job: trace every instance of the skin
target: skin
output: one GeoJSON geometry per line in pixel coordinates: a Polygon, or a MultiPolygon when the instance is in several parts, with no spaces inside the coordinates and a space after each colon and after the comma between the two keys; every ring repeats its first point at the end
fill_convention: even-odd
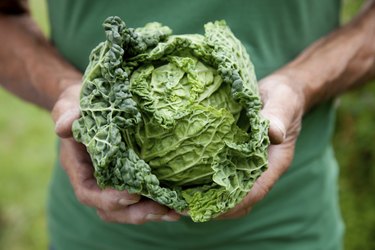
{"type": "MultiPolygon", "coordinates": [[[[73,140],[71,130],[71,123],[79,117],[79,94],[82,74],[67,62],[63,58],[42,34],[30,17],[27,7],[27,1],[1,0],[0,5],[0,83],[3,87],[26,101],[33,103],[51,112],[57,134],[61,140],[61,163],[69,177],[77,198],[81,203],[96,208],[99,215],[103,220],[120,223],[140,224],[150,221],[177,221],[181,215],[153,201],[126,192],[110,189],[100,190],[94,179],[90,159],[84,147],[73,140]]],[[[230,211],[223,215],[218,219],[238,218],[249,213],[254,204],[260,201],[270,190],[274,184],[287,169],[293,158],[295,143],[299,134],[303,115],[316,104],[362,84],[375,77],[375,0],[368,0],[363,9],[353,21],[314,43],[288,64],[259,82],[263,104],[262,115],[270,121],[269,133],[272,144],[269,148],[269,168],[256,182],[254,186],[243,202],[230,211]]]]}

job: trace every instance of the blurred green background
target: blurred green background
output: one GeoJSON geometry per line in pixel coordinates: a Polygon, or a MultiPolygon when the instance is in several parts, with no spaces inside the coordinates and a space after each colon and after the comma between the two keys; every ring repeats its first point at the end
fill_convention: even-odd
{"type": "MultiPolygon", "coordinates": [[[[10,95],[0,88],[0,224],[0,249],[15,250],[38,250],[47,249],[48,239],[46,234],[45,207],[46,192],[51,168],[56,157],[53,125],[48,113],[22,101],[10,95]]],[[[374,196],[375,184],[375,84],[373,83],[343,96],[340,100],[336,125],[337,129],[334,138],[334,143],[338,160],[341,166],[340,185],[340,201],[346,226],[345,249],[350,250],[375,250],[375,200],[374,196]]],[[[48,27],[45,0],[30,0],[31,9],[35,19],[40,25],[44,32],[48,35],[48,27]]],[[[344,0],[344,7],[342,11],[342,23],[347,22],[357,12],[363,1],[359,0],[344,0]]]]}

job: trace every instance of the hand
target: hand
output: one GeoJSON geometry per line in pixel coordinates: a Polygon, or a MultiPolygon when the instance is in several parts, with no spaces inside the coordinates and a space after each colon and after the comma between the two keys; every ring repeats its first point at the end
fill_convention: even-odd
{"type": "Polygon", "coordinates": [[[256,203],[263,199],[278,179],[287,169],[291,163],[293,158],[295,145],[300,130],[304,104],[304,97],[302,91],[293,85],[293,80],[281,74],[274,74],[260,81],[260,92],[263,103],[263,107],[261,114],[270,121],[269,135],[271,142],[269,149],[269,158],[268,169],[259,177],[250,191],[241,203],[231,210],[219,217],[219,219],[224,219],[237,218],[248,214],[254,205],[256,203]]]}
{"type": "Polygon", "coordinates": [[[55,128],[56,132],[61,138],[60,160],[63,167],[69,177],[77,198],[83,204],[96,208],[99,216],[104,220],[110,222],[137,224],[141,224],[150,221],[176,221],[181,217],[176,212],[149,199],[142,198],[138,195],[130,194],[126,191],[120,191],[109,188],[104,189],[100,189],[93,175],[93,167],[89,156],[84,145],[77,143],[72,137],[71,127],[74,120],[79,118],[79,96],[81,84],[74,84],[64,91],[55,105],[52,114],[55,124],[55,128]]]}

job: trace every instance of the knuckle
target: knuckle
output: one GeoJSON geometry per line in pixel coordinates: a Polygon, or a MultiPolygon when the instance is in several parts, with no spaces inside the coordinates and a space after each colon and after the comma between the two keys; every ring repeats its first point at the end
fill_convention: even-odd
{"type": "Polygon", "coordinates": [[[89,205],[89,201],[86,195],[85,196],[85,192],[80,188],[79,188],[75,190],[75,192],[77,199],[80,203],[85,205],[89,205]]]}
{"type": "Polygon", "coordinates": [[[114,211],[119,209],[119,205],[116,201],[112,200],[107,202],[106,202],[102,204],[102,208],[107,211],[114,211]]]}
{"type": "Polygon", "coordinates": [[[130,224],[139,225],[144,224],[146,221],[147,220],[143,217],[133,217],[135,218],[130,218],[130,220],[128,220],[130,224]]]}
{"type": "Polygon", "coordinates": [[[250,213],[251,209],[251,207],[249,206],[244,206],[242,211],[241,216],[244,216],[250,213]]]}
{"type": "Polygon", "coordinates": [[[65,109],[64,108],[65,104],[65,100],[63,99],[59,99],[55,104],[51,112],[52,117],[55,123],[57,121],[58,117],[62,114],[65,109]]]}
{"type": "Polygon", "coordinates": [[[262,200],[270,190],[271,188],[271,187],[263,182],[258,182],[257,188],[257,192],[254,198],[254,199],[256,202],[262,200]]]}
{"type": "Polygon", "coordinates": [[[129,224],[138,225],[143,224],[145,223],[145,219],[140,217],[130,216],[124,216],[124,214],[122,214],[115,212],[105,210],[101,209],[98,209],[97,212],[98,215],[103,221],[108,222],[114,223],[129,224]]]}
{"type": "Polygon", "coordinates": [[[54,105],[51,112],[52,114],[53,115],[54,115],[59,112],[59,111],[61,104],[61,99],[58,99],[54,105]]]}
{"type": "Polygon", "coordinates": [[[147,220],[145,215],[140,213],[130,213],[132,212],[128,213],[124,216],[121,217],[123,218],[119,218],[123,224],[124,223],[128,224],[139,225],[144,224],[147,220]]]}
{"type": "Polygon", "coordinates": [[[97,210],[97,213],[101,220],[105,221],[106,222],[112,222],[112,219],[105,213],[101,211],[97,210]]]}

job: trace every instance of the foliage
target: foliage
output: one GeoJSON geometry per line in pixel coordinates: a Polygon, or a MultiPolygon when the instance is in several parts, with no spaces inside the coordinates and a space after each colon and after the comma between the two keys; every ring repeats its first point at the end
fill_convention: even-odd
{"type": "Polygon", "coordinates": [[[47,249],[47,240],[45,220],[45,203],[49,174],[52,167],[55,156],[55,151],[52,121],[47,113],[31,105],[27,105],[20,100],[11,96],[0,88],[0,179],[1,186],[0,195],[0,249],[14,250],[21,249],[47,249]],[[11,116],[8,108],[11,107],[11,116]]]}
{"type": "Polygon", "coordinates": [[[259,114],[261,106],[254,70],[245,49],[223,21],[205,24],[205,36],[197,34],[172,35],[169,28],[158,23],[151,23],[142,28],[127,28],[124,22],[118,17],[108,17],[103,25],[108,38],[92,51],[89,64],[85,72],[81,97],[81,118],[73,124],[73,133],[75,138],[86,145],[95,169],[95,175],[100,186],[109,187],[141,194],[179,211],[187,210],[194,221],[206,221],[232,208],[240,202],[266,167],[267,161],[267,148],[269,143],[267,134],[268,122],[262,119],[259,114]]]}
{"type": "MultiPolygon", "coordinates": [[[[375,140],[375,132],[373,128],[375,120],[375,81],[363,87],[344,95],[340,99],[337,116],[336,131],[333,142],[341,169],[340,181],[339,185],[340,191],[340,203],[346,227],[345,242],[345,249],[350,250],[371,250],[375,249],[375,201],[373,193],[375,189],[375,140]]],[[[342,19],[344,23],[348,22],[358,11],[364,0],[345,0],[342,15],[342,19]]]]}
{"type": "Polygon", "coordinates": [[[334,139],[334,143],[341,168],[340,188],[341,206],[346,225],[346,232],[345,243],[346,249],[354,250],[371,249],[375,249],[375,243],[374,239],[375,231],[375,201],[373,193],[375,189],[375,145],[374,141],[375,135],[374,129],[375,115],[373,111],[375,110],[375,83],[371,83],[364,87],[342,97],[340,108],[338,109],[337,128],[334,139]]]}
{"type": "MultiPolygon", "coordinates": [[[[44,212],[47,185],[51,166],[55,157],[53,127],[48,114],[38,110],[34,107],[24,103],[0,89],[0,180],[1,184],[0,195],[0,249],[15,250],[34,250],[47,249],[47,241],[44,212]]],[[[341,166],[340,185],[341,207],[346,226],[345,245],[345,250],[375,250],[375,223],[374,174],[375,138],[373,126],[375,119],[374,114],[375,106],[374,102],[375,82],[340,98],[337,120],[337,131],[334,138],[334,143],[336,150],[336,155],[341,166]]],[[[43,27],[48,27],[46,17],[44,0],[30,0],[33,12],[43,27]]],[[[344,0],[343,19],[346,22],[355,14],[363,0],[344,0]]]]}

